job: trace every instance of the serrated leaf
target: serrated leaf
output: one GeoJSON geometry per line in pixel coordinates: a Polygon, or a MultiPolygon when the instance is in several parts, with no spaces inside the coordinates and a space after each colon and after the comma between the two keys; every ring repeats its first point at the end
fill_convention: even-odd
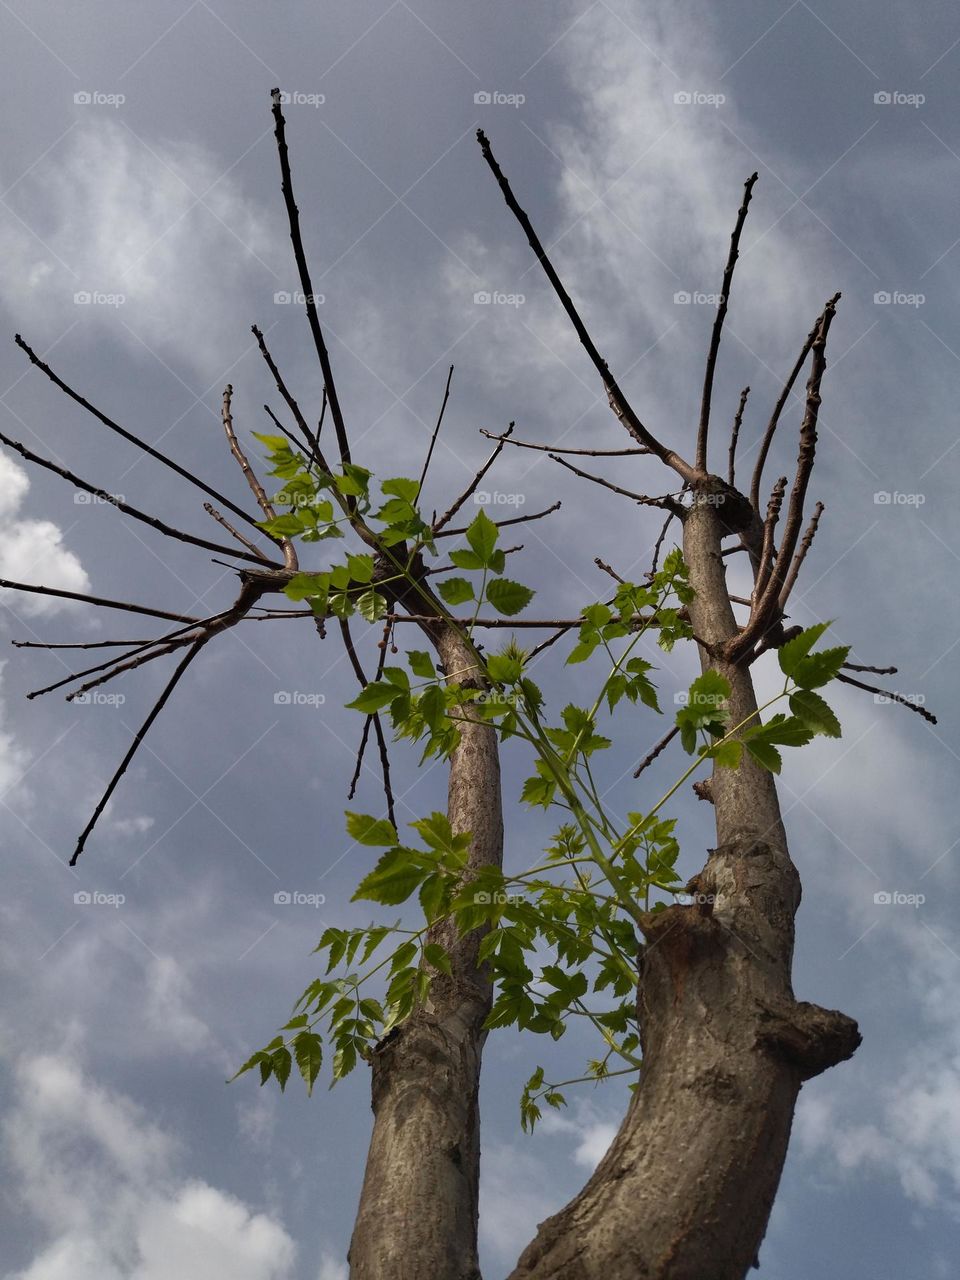
{"type": "Polygon", "coordinates": [[[393,824],[385,819],[377,819],[370,815],[346,811],[346,825],[348,834],[359,844],[375,847],[391,846],[398,844],[398,834],[393,824]]]}
{"type": "Polygon", "coordinates": [[[790,696],[789,703],[792,713],[796,717],[815,733],[839,739],[842,735],[840,722],[832,709],[819,694],[807,689],[799,689],[790,696]]]}
{"type": "Polygon", "coordinates": [[[792,678],[799,687],[805,689],[815,689],[828,683],[836,677],[849,654],[849,646],[839,646],[809,655],[798,662],[792,674],[792,678]]]}
{"type": "Polygon", "coordinates": [[[522,664],[518,657],[511,654],[492,654],[487,657],[486,662],[488,674],[493,681],[504,684],[513,684],[519,679],[522,671],[522,664]]]}
{"type": "Polygon", "coordinates": [[[481,509],[466,530],[466,539],[470,546],[481,562],[482,567],[488,567],[499,536],[499,530],[496,524],[481,509]]]}
{"type": "Polygon", "coordinates": [[[399,477],[385,480],[381,483],[381,489],[384,494],[400,498],[411,504],[415,503],[419,492],[419,482],[414,479],[399,477]]]}
{"type": "Polygon", "coordinates": [[[356,606],[361,615],[368,621],[378,621],[386,614],[388,607],[387,599],[381,594],[373,590],[366,590],[357,598],[356,606]]]}
{"type": "Polygon", "coordinates": [[[828,620],[806,629],[778,649],[778,659],[781,670],[787,677],[792,676],[799,662],[809,653],[813,646],[831,624],[828,620]]]}
{"type": "Polygon", "coordinates": [[[475,599],[474,589],[471,583],[465,579],[457,577],[453,577],[440,580],[437,586],[438,593],[446,604],[453,606],[475,599]]]}
{"type": "Polygon", "coordinates": [[[770,744],[762,740],[746,740],[745,745],[750,754],[758,764],[776,774],[780,773],[782,765],[782,759],[778,750],[770,744]]]}
{"type": "Polygon", "coordinates": [[[412,672],[419,677],[431,679],[436,677],[436,671],[432,660],[426,651],[407,651],[407,656],[412,672]]]}
{"type": "Polygon", "coordinates": [[[351,580],[363,584],[371,582],[374,571],[374,561],[372,556],[367,554],[347,554],[347,566],[351,580]]]}
{"type": "Polygon", "coordinates": [[[427,963],[448,976],[451,976],[451,965],[449,956],[445,947],[437,943],[428,942],[424,946],[424,957],[427,963]]]}
{"type": "Polygon", "coordinates": [[[322,1041],[318,1035],[308,1032],[302,1032],[294,1039],[294,1053],[298,1068],[307,1086],[308,1097],[312,1094],[312,1090],[322,1064],[322,1041]]]}
{"type": "Polygon", "coordinates": [[[367,714],[374,714],[381,710],[395,699],[398,695],[398,690],[396,686],[389,683],[375,682],[370,684],[352,701],[346,704],[347,709],[355,709],[367,714]]]}
{"type": "Polygon", "coordinates": [[[425,878],[427,871],[416,858],[415,851],[400,847],[389,850],[381,857],[373,871],[361,880],[351,900],[367,900],[389,905],[395,905],[407,900],[425,878]]]}
{"type": "Polygon", "coordinates": [[[530,602],[536,593],[532,589],[508,579],[498,578],[488,583],[486,592],[487,600],[497,612],[509,616],[517,616],[530,602]]]}
{"type": "Polygon", "coordinates": [[[458,567],[466,570],[475,571],[484,568],[484,563],[480,556],[474,551],[467,549],[459,549],[450,552],[450,559],[453,564],[458,567]]]}
{"type": "Polygon", "coordinates": [[[731,739],[727,741],[719,743],[708,752],[708,756],[716,761],[719,766],[734,769],[738,768],[742,759],[743,743],[737,739],[731,739]]]}

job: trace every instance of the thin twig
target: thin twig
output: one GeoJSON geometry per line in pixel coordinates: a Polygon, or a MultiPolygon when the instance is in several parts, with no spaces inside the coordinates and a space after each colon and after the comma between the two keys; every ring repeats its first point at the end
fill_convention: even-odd
{"type": "Polygon", "coordinates": [[[104,425],[185,479],[249,524],[256,526],[256,520],[238,506],[179,464],[109,418],[56,375],[48,365],[38,357],[29,345],[17,334],[14,341],[27,355],[32,363],[42,371],[56,386],[104,425]]]}
{"type": "Polygon", "coordinates": [[[735,464],[737,444],[746,403],[751,388],[747,386],[741,392],[739,405],[734,419],[729,450],[728,469],[728,482],[731,488],[735,487],[735,464]]]}
{"type": "MultiPolygon", "coordinates": [[[[557,511],[562,505],[559,500],[548,508],[538,512],[493,522],[500,528],[523,523],[535,521],[545,517],[557,511]]],[[[466,526],[452,529],[445,527],[438,536],[445,537],[458,536],[466,533],[466,526]]]]}
{"type": "Polygon", "coordinates": [[[351,459],[345,424],[319,319],[301,233],[298,208],[295,202],[288,152],[285,136],[285,122],[281,107],[281,95],[278,87],[271,91],[275,124],[275,135],[281,171],[282,191],[288,218],[290,236],[304,297],[308,321],[321,369],[337,440],[341,463],[348,464],[351,459]]]}
{"type": "MultiPolygon", "coordinates": [[[[460,509],[464,503],[475,491],[480,482],[496,461],[503,449],[502,438],[494,450],[482,465],[467,487],[444,514],[433,522],[433,531],[434,535],[440,532],[460,509]]],[[[509,423],[505,438],[512,432],[514,423],[509,423]]]]}
{"type": "Polygon", "coordinates": [[[559,454],[600,457],[641,456],[650,455],[652,451],[648,448],[644,447],[605,450],[593,449],[560,447],[555,445],[529,442],[509,437],[509,434],[497,435],[481,428],[481,434],[494,441],[501,440],[517,447],[559,454]]]}
{"type": "Polygon", "coordinates": [[[204,510],[238,541],[249,549],[258,563],[271,563],[265,553],[258,548],[242,534],[233,527],[219,511],[208,502],[203,502],[204,510]]]}
{"type": "Polygon", "coordinates": [[[686,480],[693,481],[698,472],[677,454],[659,442],[642,423],[613,376],[606,362],[600,355],[566,289],[561,282],[528,217],[517,201],[507,180],[493,154],[488,139],[482,130],[477,130],[477,138],[487,163],[498,182],[507,204],[522,228],[530,245],[575,329],[579,339],[600,376],[606,390],[611,407],[616,415],[640,444],[646,447],[686,480]]]}
{"type": "Polygon", "coordinates": [[[787,482],[787,476],[781,476],[775,483],[770,497],[764,522],[762,542],[750,607],[756,606],[761,599],[771,572],[775,556],[774,536],[781,510],[787,482]]]}
{"type": "Polygon", "coordinates": [[[454,368],[453,364],[449,368],[442,400],[436,423],[432,433],[430,443],[424,461],[419,479],[415,505],[419,500],[423,487],[439,433],[450,394],[450,389],[454,368]]]}
{"type": "Polygon", "coordinates": [[[675,737],[679,731],[679,726],[674,725],[667,733],[652,749],[640,763],[634,772],[633,777],[638,778],[643,771],[651,765],[675,737]]]}
{"type": "Polygon", "coordinates": [[[696,464],[698,470],[705,473],[707,469],[708,438],[712,392],[716,364],[734,271],[739,254],[739,244],[754,185],[758,179],[758,173],[754,172],[745,183],[743,201],[738,212],[738,218],[731,236],[730,248],[722,280],[720,299],[713,326],[704,379],[697,441],[696,464]]]}
{"type": "Polygon", "coordinates": [[[930,723],[934,724],[938,723],[937,717],[923,707],[896,692],[886,690],[857,680],[839,673],[835,679],[865,691],[882,696],[917,713],[930,723]]]}
{"type": "Polygon", "coordinates": [[[80,836],[69,865],[75,866],[88,838],[145,736],[160,713],[189,665],[198,654],[206,642],[207,637],[203,637],[192,645],[178,665],[154,706],[135,736],[131,745],[109,783],[93,814],[80,836]]]}
{"type": "MultiPolygon", "coordinates": [[[[373,721],[379,747],[382,771],[383,784],[389,820],[395,827],[394,804],[390,777],[389,756],[379,714],[367,715],[362,735],[356,765],[355,773],[350,787],[349,798],[353,798],[357,781],[360,773],[363,755],[368,737],[370,721],[373,721]]],[[[348,621],[342,618],[340,622],[341,633],[346,651],[355,674],[362,688],[366,687],[368,682],[355,649],[348,621]]],[[[376,680],[382,674],[386,653],[384,646],[379,657],[376,680]]]]}
{"type": "Polygon", "coordinates": [[[657,574],[660,553],[670,524],[675,517],[675,513],[671,511],[668,515],[657,539],[655,544],[651,569],[648,576],[652,578],[657,574]]]}
{"type": "Polygon", "coordinates": [[[897,674],[898,668],[894,666],[882,667],[845,662],[842,665],[844,669],[864,673],[868,673],[886,675],[897,674]]]}
{"type": "Polygon", "coordinates": [[[679,514],[680,508],[673,500],[671,495],[653,497],[637,494],[581,469],[557,455],[552,453],[548,455],[551,459],[580,477],[587,479],[630,499],[642,505],[656,506],[668,510],[673,514],[679,514]]]}
{"type": "Polygon", "coordinates": [[[137,640],[108,640],[82,643],[76,642],[62,643],[12,640],[13,647],[24,648],[32,648],[48,650],[84,650],[108,647],[130,647],[149,643],[151,642],[139,639],[137,640]]]}
{"type": "Polygon", "coordinates": [[[265,557],[258,553],[254,556],[237,551],[233,548],[213,542],[174,527],[132,506],[116,496],[92,484],[65,468],[34,453],[20,442],[12,439],[0,431],[0,441],[17,452],[26,460],[63,478],[80,490],[90,494],[102,502],[176,540],[238,558],[262,563],[265,557]]]}
{"type": "Polygon", "coordinates": [[[600,557],[596,557],[594,562],[600,570],[604,572],[614,579],[618,584],[622,584],[626,581],[620,575],[616,573],[610,565],[603,561],[600,557]]]}
{"type": "MultiPolygon", "coordinates": [[[[232,385],[228,384],[223,391],[221,419],[231,452],[238,464],[266,520],[276,520],[276,513],[237,439],[233,426],[232,411],[232,385]]],[[[284,556],[284,567],[291,570],[298,569],[298,557],[292,541],[287,537],[280,538],[284,556]]]]}
{"type": "Polygon", "coordinates": [[[15,590],[90,603],[100,607],[116,609],[171,621],[186,623],[197,623],[199,619],[170,612],[67,590],[0,579],[0,588],[15,590]]]}

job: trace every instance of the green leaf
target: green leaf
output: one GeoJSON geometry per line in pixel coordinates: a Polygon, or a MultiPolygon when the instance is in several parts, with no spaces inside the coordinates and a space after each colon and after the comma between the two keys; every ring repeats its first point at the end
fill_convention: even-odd
{"type": "Polygon", "coordinates": [[[374,869],[361,881],[353,895],[352,900],[367,900],[389,905],[395,905],[407,900],[425,878],[427,870],[419,861],[415,850],[399,847],[388,850],[381,858],[374,869]]]}
{"type": "Polygon", "coordinates": [[[473,586],[465,579],[456,577],[441,580],[437,587],[438,593],[446,604],[453,606],[475,599],[473,586]]]}
{"type": "Polygon", "coordinates": [[[452,971],[449,956],[446,950],[440,943],[426,943],[424,947],[424,957],[427,963],[450,977],[452,971]]]}
{"type": "Polygon", "coordinates": [[[398,695],[398,690],[396,686],[389,683],[375,682],[370,684],[351,702],[346,705],[348,709],[354,709],[367,714],[375,714],[394,700],[398,695]]]}
{"type": "Polygon", "coordinates": [[[511,580],[500,578],[488,583],[486,594],[489,602],[496,611],[507,616],[513,616],[520,613],[531,601],[535,592],[529,588],[511,580]]]}
{"type": "Polygon", "coordinates": [[[799,689],[790,696],[789,703],[792,714],[816,734],[837,738],[842,736],[841,725],[832,708],[816,693],[807,689],[799,689]]]}
{"type": "Polygon", "coordinates": [[[509,653],[493,654],[487,657],[486,662],[488,674],[494,682],[502,684],[512,684],[519,680],[522,670],[522,663],[518,657],[509,653]]]}
{"type": "Polygon", "coordinates": [[[283,1092],[291,1071],[292,1061],[290,1052],[284,1047],[278,1047],[271,1054],[272,1069],[280,1086],[281,1092],[283,1092]]]}
{"type": "Polygon", "coordinates": [[[746,740],[745,745],[750,754],[758,764],[776,774],[780,773],[782,765],[782,758],[777,748],[762,739],[758,740],[746,740]]]}
{"type": "Polygon", "coordinates": [[[370,815],[354,813],[346,810],[347,833],[359,844],[376,847],[392,846],[398,844],[398,834],[392,823],[385,819],[377,819],[370,815]]]}
{"type": "Polygon", "coordinates": [[[378,621],[386,614],[388,606],[387,599],[381,594],[373,590],[367,590],[358,597],[356,603],[358,611],[368,621],[378,621]]]}
{"type": "Polygon", "coordinates": [[[450,552],[450,559],[453,564],[458,567],[467,570],[479,570],[485,568],[484,563],[480,556],[471,550],[465,549],[460,549],[450,552]]]}
{"type": "Polygon", "coordinates": [[[411,504],[416,502],[419,492],[419,482],[413,479],[400,477],[385,480],[381,484],[381,489],[384,494],[397,497],[411,504]]]}
{"type": "Polygon", "coordinates": [[[412,672],[422,678],[432,679],[436,678],[436,671],[432,660],[426,651],[407,651],[407,656],[412,672]]]}
{"type": "Polygon", "coordinates": [[[481,567],[488,567],[499,537],[499,530],[497,526],[481,509],[466,530],[466,539],[481,563],[481,567]]]}
{"type": "Polygon", "coordinates": [[[719,743],[708,752],[708,757],[713,759],[722,767],[734,769],[738,768],[742,759],[743,743],[735,738],[728,741],[719,743]]]}
{"type": "Polygon", "coordinates": [[[374,561],[372,556],[365,554],[361,555],[347,554],[347,565],[351,580],[364,584],[371,582],[374,571],[374,561]]]}
{"type": "Polygon", "coordinates": [[[849,654],[849,646],[841,646],[811,654],[798,662],[792,674],[793,681],[802,689],[812,689],[820,687],[828,683],[836,677],[849,654]]]}
{"type": "Polygon", "coordinates": [[[793,675],[799,662],[808,655],[814,645],[832,623],[827,621],[808,628],[779,648],[778,653],[778,660],[782,672],[789,677],[793,675]]]}
{"type": "Polygon", "coordinates": [[[294,1041],[294,1053],[297,1065],[303,1078],[306,1083],[308,1096],[312,1093],[313,1086],[318,1075],[322,1064],[322,1041],[318,1035],[305,1031],[297,1035],[294,1041]]]}

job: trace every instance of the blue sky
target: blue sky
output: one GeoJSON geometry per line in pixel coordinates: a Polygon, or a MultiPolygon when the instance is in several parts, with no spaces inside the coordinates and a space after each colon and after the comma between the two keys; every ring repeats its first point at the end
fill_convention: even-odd
{"type": "MultiPolygon", "coordinates": [[[[276,83],[292,94],[287,124],[304,232],[355,455],[384,474],[417,472],[451,362],[457,370],[427,502],[443,509],[488,453],[482,435],[515,418],[521,438],[608,449],[624,443],[590,368],[483,163],[472,133],[481,124],[629,397],[659,436],[689,451],[712,312],[743,181],[758,169],[714,395],[718,468],[741,385],[753,387],[740,444],[748,466],[783,378],[827,296],[844,293],[833,329],[813,495],[828,508],[792,608],[801,624],[829,618],[858,661],[899,666],[891,685],[937,712],[938,726],[848,688],[834,695],[845,734],[793,756],[780,783],[792,851],[803,878],[795,982],[797,995],[857,1016],[865,1039],[854,1060],[803,1088],[784,1180],[761,1254],[762,1274],[781,1280],[828,1274],[915,1280],[952,1275],[960,1188],[960,941],[956,931],[957,607],[960,330],[957,317],[960,19],[950,6],[893,4],[495,3],[467,8],[428,0],[301,6],[179,0],[151,5],[0,3],[0,87],[8,125],[0,158],[0,429],[130,501],[216,540],[196,493],[99,428],[30,368],[11,340],[17,331],[100,406],[242,503],[247,497],[218,427],[220,391],[231,381],[237,430],[248,443],[277,396],[249,335],[258,322],[303,403],[316,412],[320,386],[300,308],[274,299],[295,288],[267,96],[276,83]],[[876,892],[924,895],[922,906],[875,903],[876,892]],[[515,299],[478,305],[478,291],[515,299]]],[[[309,1100],[223,1079],[272,1033],[314,971],[309,953],[325,925],[366,922],[349,895],[369,861],[342,833],[358,727],[351,674],[335,640],[283,623],[242,627],[208,649],[152,733],[75,872],[65,866],[76,835],[166,675],[151,667],[109,687],[125,700],[79,706],[22,695],[67,673],[57,656],[9,648],[0,671],[0,818],[5,881],[0,957],[8,993],[0,1038],[4,1150],[4,1280],[166,1280],[185,1275],[251,1280],[341,1280],[371,1117],[364,1075],[309,1100]],[[278,890],[325,895],[323,907],[274,904],[278,890]],[[79,891],[124,896],[122,905],[74,904],[79,891]]],[[[190,611],[230,601],[233,576],[198,550],[171,543],[0,453],[0,576],[190,611]]],[[[577,1190],[609,1142],[625,1103],[620,1089],[587,1090],[528,1139],[518,1129],[516,1098],[534,1065],[574,1075],[592,1046],[572,1035],[550,1048],[508,1032],[490,1037],[483,1093],[482,1243],[486,1276],[504,1276],[540,1220],[577,1190]]],[[[595,555],[629,576],[646,568],[659,521],[576,481],[540,455],[513,451],[491,475],[490,490],[534,510],[562,498],[560,513],[524,528],[516,573],[539,590],[534,610],[563,617],[605,592],[595,555]]],[[[2,639],[80,640],[153,634],[92,610],[4,592],[2,639]]],[[[669,753],[639,786],[629,773],[661,731],[653,717],[621,717],[605,787],[615,808],[635,808],[680,770],[669,753]]],[[[506,759],[507,863],[517,868],[549,831],[515,803],[527,764],[515,748],[506,759]]],[[[401,822],[443,804],[444,777],[394,750],[401,822]]],[[[700,867],[712,831],[693,798],[679,806],[686,872],[700,867]]],[[[628,487],[659,493],[663,478],[647,459],[623,459],[605,473],[628,487]]],[[[800,410],[792,401],[768,476],[790,470],[800,410]]],[[[666,697],[691,677],[693,655],[657,656],[666,697]]],[[[538,671],[554,699],[571,694],[558,645],[538,671]]],[[[362,777],[360,808],[380,804],[374,768],[362,777]]]]}

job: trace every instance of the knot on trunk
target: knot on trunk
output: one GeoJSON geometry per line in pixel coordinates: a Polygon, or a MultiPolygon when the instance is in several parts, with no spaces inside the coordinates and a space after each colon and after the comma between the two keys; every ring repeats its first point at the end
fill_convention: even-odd
{"type": "Polygon", "coordinates": [[[826,1009],[807,1002],[792,1002],[776,1008],[759,1004],[758,1047],[789,1062],[797,1068],[802,1080],[807,1080],[851,1057],[862,1040],[856,1021],[839,1011],[826,1009]]]}

